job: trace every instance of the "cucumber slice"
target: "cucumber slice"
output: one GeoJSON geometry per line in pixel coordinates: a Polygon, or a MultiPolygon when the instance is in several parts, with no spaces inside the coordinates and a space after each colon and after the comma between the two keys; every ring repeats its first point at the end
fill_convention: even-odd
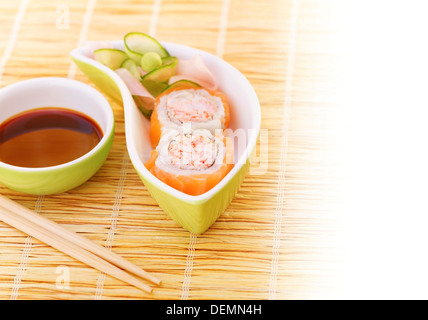
{"type": "Polygon", "coordinates": [[[156,98],[159,94],[163,92],[168,86],[168,83],[166,82],[160,82],[148,80],[144,80],[146,81],[142,81],[143,86],[149,91],[152,96],[156,98]]]}
{"type": "Polygon", "coordinates": [[[145,53],[150,52],[156,52],[162,58],[168,57],[169,55],[168,51],[155,39],[148,35],[144,33],[136,32],[131,32],[126,34],[124,38],[125,50],[131,59],[132,58],[135,62],[140,63],[142,57],[145,53]]]}
{"type": "Polygon", "coordinates": [[[94,54],[95,60],[105,65],[110,68],[110,69],[115,70],[121,67],[121,64],[128,58],[127,53],[123,51],[118,49],[99,49],[94,51],[94,54]]]}
{"type": "Polygon", "coordinates": [[[146,118],[150,119],[150,117],[152,113],[154,108],[154,104],[153,101],[147,101],[145,97],[134,95],[132,96],[135,103],[139,109],[143,114],[146,118]]]}
{"type": "Polygon", "coordinates": [[[188,80],[178,80],[165,88],[163,91],[165,91],[171,89],[181,88],[192,89],[197,89],[201,88],[201,86],[195,82],[188,80]]]}
{"type": "Polygon", "coordinates": [[[141,67],[144,71],[149,72],[163,65],[162,58],[155,52],[149,52],[144,54],[142,58],[140,63],[141,67]]]}
{"type": "Polygon", "coordinates": [[[167,56],[169,57],[165,57],[161,58],[162,62],[162,65],[166,65],[174,62],[177,58],[174,56],[167,56]]]}
{"type": "Polygon", "coordinates": [[[130,58],[127,58],[127,59],[123,61],[120,67],[120,68],[124,68],[128,70],[132,75],[138,79],[141,79],[141,76],[138,70],[138,66],[136,62],[130,58]]]}
{"type": "Polygon", "coordinates": [[[171,76],[175,75],[178,62],[178,59],[175,57],[170,57],[173,58],[170,63],[157,68],[143,76],[141,79],[141,82],[146,89],[151,93],[153,97],[157,97],[168,85],[168,81],[171,76]]]}

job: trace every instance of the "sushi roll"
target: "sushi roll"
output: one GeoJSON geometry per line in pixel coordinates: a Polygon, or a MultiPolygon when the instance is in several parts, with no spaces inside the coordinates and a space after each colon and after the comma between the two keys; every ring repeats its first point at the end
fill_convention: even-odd
{"type": "Polygon", "coordinates": [[[170,186],[180,191],[190,195],[200,195],[210,190],[222,180],[233,167],[233,148],[231,139],[220,135],[214,136],[209,130],[203,129],[199,129],[187,132],[183,130],[179,131],[172,129],[163,135],[157,148],[152,151],[150,160],[144,165],[150,172],[159,179],[170,186]]]}
{"type": "Polygon", "coordinates": [[[155,107],[151,117],[150,126],[150,135],[152,147],[156,147],[162,135],[166,130],[171,129],[177,130],[184,124],[189,124],[193,130],[200,129],[205,129],[210,130],[213,135],[216,129],[223,129],[228,126],[230,118],[229,106],[226,98],[224,94],[218,91],[199,88],[190,88],[180,87],[178,88],[172,88],[164,92],[156,98],[155,107]]]}

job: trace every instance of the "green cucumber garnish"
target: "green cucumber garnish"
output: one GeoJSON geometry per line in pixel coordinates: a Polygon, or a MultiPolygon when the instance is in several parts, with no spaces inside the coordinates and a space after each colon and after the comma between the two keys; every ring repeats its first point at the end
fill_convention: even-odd
{"type": "Polygon", "coordinates": [[[184,80],[179,80],[167,86],[163,91],[164,91],[175,88],[179,88],[194,89],[198,89],[202,87],[197,83],[189,80],[182,79],[184,80]]]}
{"type": "Polygon", "coordinates": [[[175,75],[178,62],[178,59],[175,57],[170,57],[172,58],[169,64],[161,66],[148,73],[141,78],[141,82],[146,89],[154,96],[152,97],[156,97],[168,86],[168,82],[171,76],[175,75]]]}
{"type": "Polygon", "coordinates": [[[145,53],[150,52],[154,52],[158,54],[162,58],[168,57],[169,55],[168,51],[155,39],[148,35],[144,33],[136,32],[131,32],[126,34],[124,38],[125,49],[128,54],[130,58],[132,58],[135,62],[140,63],[141,59],[145,53]]]}
{"type": "Polygon", "coordinates": [[[122,63],[128,58],[127,53],[123,51],[118,49],[99,49],[94,51],[94,56],[97,61],[105,65],[111,69],[115,70],[121,67],[122,63]]]}
{"type": "Polygon", "coordinates": [[[176,59],[178,59],[174,56],[169,56],[161,58],[162,60],[162,65],[167,65],[171,63],[175,62],[176,59]]]}
{"type": "Polygon", "coordinates": [[[124,40],[125,50],[106,48],[95,50],[94,53],[95,60],[114,70],[121,68],[128,70],[130,74],[138,80],[153,97],[149,97],[132,95],[137,106],[144,115],[149,119],[153,110],[154,104],[153,98],[155,98],[166,89],[179,87],[194,88],[200,88],[200,85],[190,80],[181,80],[169,85],[169,79],[176,74],[178,62],[178,58],[170,55],[166,49],[154,38],[144,33],[138,32],[130,32],[124,36],[124,40]],[[143,77],[144,72],[147,72],[143,77]]]}
{"type": "Polygon", "coordinates": [[[138,70],[138,66],[136,62],[130,58],[126,58],[128,59],[124,60],[120,67],[120,68],[124,68],[128,70],[132,75],[138,79],[142,78],[138,70]]]}
{"type": "Polygon", "coordinates": [[[141,67],[144,71],[149,72],[163,65],[162,59],[158,53],[154,52],[147,52],[149,53],[145,53],[141,59],[140,63],[141,67]]]}
{"type": "Polygon", "coordinates": [[[134,95],[132,96],[135,103],[139,109],[143,114],[146,118],[150,119],[150,117],[153,111],[154,105],[154,104],[151,100],[146,98],[146,97],[134,95]]]}

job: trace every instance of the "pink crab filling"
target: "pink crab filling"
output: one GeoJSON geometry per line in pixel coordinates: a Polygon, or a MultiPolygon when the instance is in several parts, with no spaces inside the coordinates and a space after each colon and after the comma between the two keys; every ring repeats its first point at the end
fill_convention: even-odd
{"type": "Polygon", "coordinates": [[[167,98],[166,104],[167,112],[168,116],[172,119],[176,119],[182,123],[191,122],[200,122],[209,120],[213,119],[213,117],[217,110],[217,107],[214,102],[199,94],[193,93],[186,91],[185,91],[172,95],[167,98]]]}
{"type": "Polygon", "coordinates": [[[191,135],[189,134],[185,134],[176,139],[171,142],[168,149],[169,153],[169,160],[171,164],[181,169],[202,170],[211,167],[215,161],[216,154],[214,142],[209,138],[200,134],[191,135]]]}

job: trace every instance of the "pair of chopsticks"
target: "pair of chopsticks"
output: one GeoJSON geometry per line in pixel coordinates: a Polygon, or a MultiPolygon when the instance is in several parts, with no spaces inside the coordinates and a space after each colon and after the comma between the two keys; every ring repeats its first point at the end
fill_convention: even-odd
{"type": "Polygon", "coordinates": [[[25,207],[5,197],[0,195],[0,220],[55,248],[88,265],[145,291],[151,293],[152,288],[135,276],[148,280],[156,284],[160,284],[160,280],[154,276],[150,274],[116,254],[80,235],[71,231],[25,207]]]}

